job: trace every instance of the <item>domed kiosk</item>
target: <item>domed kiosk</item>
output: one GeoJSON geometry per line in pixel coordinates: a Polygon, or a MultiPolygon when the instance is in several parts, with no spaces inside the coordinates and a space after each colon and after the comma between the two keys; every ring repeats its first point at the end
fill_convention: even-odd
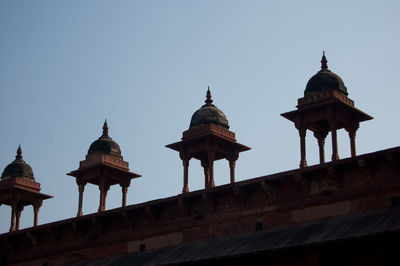
{"type": "Polygon", "coordinates": [[[183,162],[184,172],[183,193],[189,192],[188,183],[188,170],[190,158],[194,158],[200,160],[201,164],[204,169],[205,181],[205,188],[210,189],[214,187],[214,171],[213,165],[214,161],[221,159],[227,159],[230,167],[230,182],[235,183],[235,163],[238,158],[239,152],[249,150],[250,148],[237,142],[235,138],[235,133],[230,131],[228,121],[224,113],[213,104],[209,87],[206,96],[205,104],[192,115],[189,129],[183,132],[182,141],[167,145],[165,147],[178,151],[183,162]]]}
{"type": "Polygon", "coordinates": [[[337,130],[344,128],[349,133],[351,152],[351,158],[356,156],[355,136],[360,122],[372,119],[372,117],[356,108],[353,101],[347,97],[348,93],[347,89],[343,81],[339,76],[328,69],[324,51],[321,62],[321,70],[312,77],[307,83],[303,98],[298,99],[297,110],[281,114],[281,115],[294,123],[299,132],[301,152],[300,168],[307,167],[306,154],[306,148],[305,139],[307,130],[311,130],[318,141],[320,164],[325,163],[324,147],[326,135],[331,131],[332,141],[332,162],[339,159],[337,144],[337,130]]]}
{"type": "Polygon", "coordinates": [[[90,183],[99,186],[100,194],[100,200],[98,212],[105,211],[106,205],[106,199],[107,193],[111,185],[120,184],[122,191],[122,207],[126,207],[126,196],[128,188],[130,185],[131,179],[140,177],[141,175],[131,172],[129,172],[129,163],[123,160],[123,159],[119,145],[108,135],[108,125],[106,120],[103,126],[103,134],[90,145],[88,152],[86,156],[86,160],[80,162],[79,169],[66,174],[76,178],[79,190],[79,199],[77,216],[82,216],[83,195],[85,184],[90,183]]]}
{"type": "Polygon", "coordinates": [[[19,226],[21,213],[25,206],[32,205],[34,212],[34,226],[37,226],[38,220],[38,213],[44,199],[52,198],[52,196],[40,193],[40,183],[36,182],[34,176],[31,166],[23,160],[21,147],[19,145],[16,157],[13,162],[6,166],[2,174],[0,184],[0,205],[4,204],[12,207],[10,232],[19,230],[19,226]]]}

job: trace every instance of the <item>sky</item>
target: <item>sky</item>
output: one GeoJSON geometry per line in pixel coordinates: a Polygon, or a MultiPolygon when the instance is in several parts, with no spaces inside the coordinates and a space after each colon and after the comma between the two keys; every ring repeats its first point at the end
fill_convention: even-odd
{"type": "MultiPolygon", "coordinates": [[[[297,99],[302,97],[308,80],[319,71],[322,51],[326,53],[329,69],[342,78],[356,107],[375,118],[361,124],[357,136],[357,154],[363,154],[398,146],[400,129],[398,118],[399,99],[398,64],[400,60],[400,1],[237,1],[233,0],[203,1],[168,0],[124,1],[85,0],[57,1],[46,0],[30,1],[2,0],[0,4],[0,172],[14,160],[17,148],[21,143],[24,159],[33,169],[36,181],[41,183],[41,192],[55,197],[44,202],[39,214],[39,225],[77,216],[78,190],[75,179],[65,174],[79,167],[79,161],[84,160],[91,143],[101,136],[104,119],[108,121],[110,135],[120,146],[125,161],[129,162],[131,171],[141,174],[141,178],[132,181],[126,201],[129,205],[177,195],[182,191],[183,167],[178,153],[164,146],[180,140],[183,131],[188,129],[192,114],[204,104],[207,87],[210,86],[214,104],[224,112],[238,142],[253,148],[240,154],[235,168],[238,181],[298,168],[300,158],[299,137],[294,125],[279,114],[296,109],[297,99]]],[[[93,185],[86,185],[82,212],[88,214],[96,212],[99,204],[99,189],[93,185]]],[[[203,172],[198,161],[190,160],[189,189],[193,191],[204,188],[203,172]]],[[[225,159],[215,163],[215,184],[220,185],[229,183],[229,166],[225,159]]],[[[310,166],[318,163],[318,147],[315,138],[307,133],[307,161],[310,166]]],[[[121,190],[119,186],[110,187],[107,199],[107,210],[121,206],[121,190]]],[[[2,205],[0,209],[0,233],[8,232],[10,225],[11,207],[2,205]]],[[[341,129],[338,133],[340,158],[351,156],[348,135],[341,129]]],[[[32,227],[34,211],[28,205],[21,215],[21,228],[32,227]]],[[[326,158],[330,158],[331,146],[329,135],[326,142],[326,158]]]]}

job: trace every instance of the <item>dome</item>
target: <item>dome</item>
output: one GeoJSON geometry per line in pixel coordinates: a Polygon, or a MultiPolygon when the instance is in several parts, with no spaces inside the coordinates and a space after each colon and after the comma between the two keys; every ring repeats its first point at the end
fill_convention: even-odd
{"type": "Polygon", "coordinates": [[[2,174],[1,179],[3,180],[17,177],[22,178],[28,179],[33,181],[35,180],[31,166],[26,163],[22,158],[22,150],[20,146],[19,145],[17,152],[16,158],[13,162],[8,165],[7,165],[2,174]]]}
{"type": "Polygon", "coordinates": [[[206,104],[204,105],[193,114],[191,120],[189,129],[191,129],[195,127],[207,124],[215,124],[224,128],[229,129],[229,126],[228,121],[224,113],[220,110],[214,105],[212,104],[213,100],[211,98],[211,94],[209,88],[208,89],[205,102],[206,104]]]}
{"type": "Polygon", "coordinates": [[[109,137],[108,132],[108,126],[106,120],[103,126],[103,132],[102,136],[91,144],[89,149],[88,151],[88,155],[96,153],[100,153],[117,156],[121,156],[121,153],[119,145],[109,137]]]}
{"type": "Polygon", "coordinates": [[[343,94],[347,96],[348,94],[347,89],[342,79],[336,74],[330,71],[327,66],[327,62],[324,52],[321,62],[321,70],[310,79],[307,84],[304,93],[304,97],[314,93],[322,91],[336,90],[343,94]]]}

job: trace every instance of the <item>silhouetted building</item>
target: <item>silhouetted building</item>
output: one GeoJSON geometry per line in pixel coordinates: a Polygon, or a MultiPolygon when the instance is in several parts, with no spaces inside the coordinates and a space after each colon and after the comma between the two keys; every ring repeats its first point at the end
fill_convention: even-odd
{"type": "Polygon", "coordinates": [[[67,174],[74,177],[75,177],[78,185],[79,195],[78,211],[77,216],[82,216],[82,209],[84,188],[87,183],[90,183],[98,186],[100,191],[100,201],[98,211],[99,212],[105,211],[106,205],[106,197],[110,186],[117,184],[121,185],[122,193],[122,207],[126,207],[126,196],[131,179],[140,177],[140,175],[129,171],[129,163],[124,161],[121,152],[119,145],[109,137],[107,121],[105,121],[103,127],[103,132],[102,136],[91,144],[86,157],[86,160],[80,162],[80,166],[78,170],[73,171],[67,174]]]}
{"type": "Polygon", "coordinates": [[[215,186],[214,181],[214,161],[221,159],[228,159],[230,170],[230,182],[235,183],[235,163],[239,156],[239,152],[249,150],[250,148],[241,144],[236,142],[235,134],[229,130],[228,120],[222,111],[212,104],[211,93],[208,87],[205,103],[202,107],[193,114],[189,129],[183,132],[182,141],[167,145],[168,148],[178,151],[184,167],[184,184],[182,192],[185,193],[189,191],[188,186],[188,171],[190,158],[200,159],[201,165],[204,169],[205,183],[205,189],[211,189],[215,186]]]}
{"type": "Polygon", "coordinates": [[[282,116],[294,122],[295,126],[299,131],[301,147],[301,156],[300,167],[307,167],[305,146],[306,131],[309,130],[313,132],[318,142],[319,150],[320,164],[325,163],[325,158],[324,145],[327,134],[331,131],[332,141],[332,162],[339,159],[337,143],[337,130],[344,128],[349,134],[352,158],[356,156],[355,136],[360,122],[372,119],[373,118],[354,107],[354,102],[347,97],[348,93],[343,81],[339,76],[329,70],[327,64],[327,60],[324,53],[321,62],[321,70],[308,81],[303,98],[298,99],[297,110],[282,114],[282,116]]]}
{"type": "Polygon", "coordinates": [[[207,92],[206,104],[193,114],[189,129],[183,133],[182,140],[166,146],[179,152],[184,168],[183,194],[138,204],[105,211],[105,194],[109,185],[120,184],[123,190],[129,180],[139,176],[128,171],[128,164],[122,160],[119,146],[108,137],[108,128],[105,123],[102,137],[91,145],[85,161],[81,162],[79,169],[69,173],[77,179],[81,199],[84,184],[91,183],[99,186],[101,193],[99,213],[81,215],[82,200],[79,201],[78,217],[0,235],[0,253],[2,262],[11,265],[214,265],[400,265],[400,255],[397,250],[400,230],[400,147],[357,156],[355,148],[355,134],[360,122],[373,118],[354,107],[354,102],[347,97],[347,89],[340,77],[328,70],[325,55],[322,60],[322,69],[308,82],[303,98],[298,100],[297,110],[281,115],[294,122],[300,134],[301,144],[300,168],[288,171],[235,182],[234,167],[239,153],[250,148],[236,142],[235,134],[229,130],[228,121],[222,111],[212,105],[211,92],[207,92]],[[188,168],[191,157],[200,160],[204,169],[205,179],[205,189],[188,192],[188,168]],[[320,164],[307,167],[305,148],[305,133],[310,129],[317,139],[320,149],[320,164]],[[230,167],[230,183],[214,187],[213,162],[219,159],[227,159],[230,167]],[[338,159],[336,131],[343,128],[349,132],[351,151],[351,158],[338,159]],[[332,161],[325,163],[324,142],[330,131],[333,150],[332,161]]]}
{"type": "Polygon", "coordinates": [[[40,183],[36,182],[34,176],[31,166],[26,163],[23,159],[21,147],[19,145],[17,152],[16,159],[5,168],[2,174],[0,184],[0,205],[3,204],[11,206],[11,221],[10,232],[19,230],[20,219],[21,213],[26,205],[32,205],[34,213],[34,227],[37,226],[39,210],[42,204],[42,201],[51,198],[52,196],[40,193],[40,183]]]}

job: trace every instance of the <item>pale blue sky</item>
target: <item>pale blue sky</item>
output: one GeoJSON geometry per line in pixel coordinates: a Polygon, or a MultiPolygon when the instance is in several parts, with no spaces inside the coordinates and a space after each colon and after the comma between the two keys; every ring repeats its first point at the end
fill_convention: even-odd
{"type": "MultiPolygon", "coordinates": [[[[182,132],[188,128],[191,116],[204,102],[207,86],[211,87],[214,102],[226,115],[238,141],[253,148],[241,154],[237,164],[237,179],[241,180],[297,168],[299,163],[299,138],[294,126],[279,114],[294,109],[298,98],[302,97],[308,79],[319,70],[322,50],[326,51],[329,68],[342,77],[357,107],[376,119],[361,124],[357,136],[358,154],[366,153],[399,145],[398,101],[400,87],[398,82],[400,6],[400,1],[273,1],[151,1],[0,1],[0,113],[1,129],[0,171],[14,159],[18,144],[22,146],[24,158],[32,167],[37,181],[41,183],[43,192],[55,197],[44,202],[39,215],[40,224],[76,216],[78,193],[74,179],[65,174],[76,169],[84,158],[91,143],[100,136],[104,118],[108,119],[111,137],[119,143],[125,160],[129,162],[132,171],[142,174],[142,178],[133,181],[128,194],[128,205],[180,194],[182,187],[182,164],[177,153],[163,146],[181,139],[182,132]]],[[[84,214],[96,212],[99,198],[97,187],[87,185],[84,199],[84,214]]],[[[203,188],[204,182],[199,163],[191,160],[188,185],[192,191],[203,188]]],[[[230,178],[227,161],[216,162],[215,184],[226,184],[230,178]]],[[[308,133],[307,144],[308,165],[318,163],[317,141],[308,133]]],[[[119,207],[121,202],[120,187],[112,187],[108,196],[107,209],[119,207]]],[[[0,206],[0,232],[8,232],[10,211],[9,206],[0,206]]],[[[339,156],[349,157],[349,144],[346,132],[339,132],[339,156]]],[[[32,209],[26,206],[21,218],[21,228],[32,226],[32,209]]],[[[330,141],[328,135],[326,157],[330,158],[330,141]]]]}

